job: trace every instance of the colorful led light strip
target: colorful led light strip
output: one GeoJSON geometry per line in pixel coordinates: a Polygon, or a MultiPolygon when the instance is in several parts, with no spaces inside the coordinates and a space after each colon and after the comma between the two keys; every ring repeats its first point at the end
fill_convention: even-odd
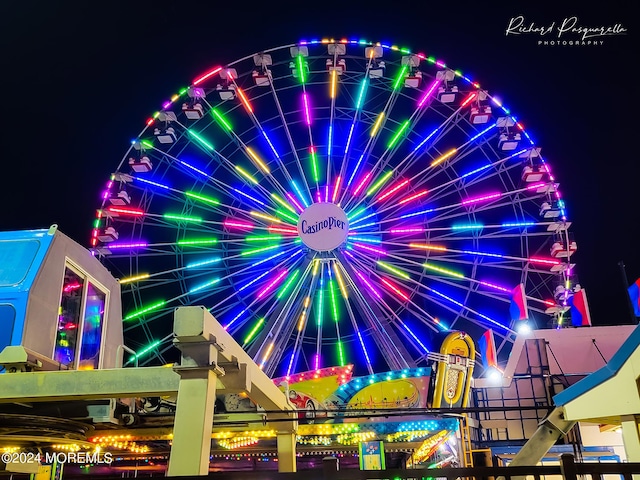
{"type": "Polygon", "coordinates": [[[434,167],[440,164],[453,155],[457,152],[457,148],[453,148],[438,158],[431,162],[430,167],[434,167]]]}
{"type": "Polygon", "coordinates": [[[352,237],[350,232],[350,237],[347,239],[352,242],[359,241],[365,242],[368,243],[379,244],[383,243],[381,239],[377,237],[371,237],[355,235],[355,231],[352,237]]]}
{"type": "Polygon", "coordinates": [[[318,165],[316,149],[314,145],[309,147],[310,156],[312,167],[313,175],[313,179],[316,183],[316,185],[319,181],[319,169],[318,165]]]}
{"type": "Polygon", "coordinates": [[[247,336],[246,336],[244,340],[243,347],[247,345],[253,338],[257,333],[264,322],[264,318],[262,318],[258,320],[258,321],[254,326],[247,336]]]}
{"type": "Polygon", "coordinates": [[[409,246],[411,248],[423,249],[425,250],[436,251],[445,252],[449,250],[445,247],[436,245],[410,243],[409,246]]]}
{"type": "Polygon", "coordinates": [[[304,208],[300,205],[292,194],[288,192],[286,192],[286,194],[287,198],[291,201],[300,212],[304,211],[304,208]]]}
{"type": "Polygon", "coordinates": [[[419,192],[403,199],[399,201],[398,200],[398,205],[403,205],[410,202],[414,200],[422,197],[428,194],[428,190],[423,190],[419,192]]]}
{"type": "Polygon", "coordinates": [[[370,132],[370,137],[374,137],[380,128],[382,124],[383,120],[385,116],[384,112],[380,112],[377,117],[370,132]]]}
{"type": "Polygon", "coordinates": [[[476,223],[472,224],[460,224],[452,225],[451,228],[453,231],[474,230],[478,230],[484,228],[484,225],[480,223],[476,223]]]}
{"type": "Polygon", "coordinates": [[[222,127],[228,132],[232,131],[233,128],[229,122],[217,109],[213,108],[211,112],[213,116],[222,127]]]}
{"type": "Polygon", "coordinates": [[[408,295],[391,282],[385,278],[381,278],[381,282],[388,288],[401,298],[406,301],[410,301],[410,299],[408,295]]]}
{"type": "Polygon", "coordinates": [[[409,180],[404,180],[397,185],[392,188],[391,188],[384,193],[382,194],[378,197],[378,201],[382,201],[390,196],[394,193],[396,192],[403,187],[409,184],[409,180]]]}
{"type": "Polygon", "coordinates": [[[214,151],[215,149],[213,145],[201,136],[201,135],[190,129],[187,129],[188,134],[194,138],[199,143],[206,148],[211,151],[214,151]]]}
{"type": "Polygon", "coordinates": [[[430,291],[456,305],[482,318],[495,325],[500,327],[504,330],[510,332],[516,333],[508,327],[498,322],[483,314],[472,309],[460,302],[444,294],[433,288],[429,288],[430,291]]]}
{"type": "Polygon", "coordinates": [[[302,193],[298,186],[294,180],[292,180],[291,183],[298,196],[301,200],[305,207],[308,207],[309,205],[306,200],[305,196],[302,193]]]}
{"type": "Polygon", "coordinates": [[[250,158],[256,163],[258,167],[268,174],[270,173],[270,169],[268,167],[256,153],[254,150],[249,147],[246,147],[246,151],[250,158]]]}
{"type": "Polygon", "coordinates": [[[136,282],[150,278],[150,274],[146,273],[145,274],[141,274],[134,276],[123,278],[119,280],[120,285],[129,283],[136,282]]]}
{"type": "Polygon", "coordinates": [[[342,341],[338,341],[337,344],[339,360],[340,367],[345,365],[345,359],[344,354],[343,345],[342,341]]]}
{"type": "Polygon", "coordinates": [[[255,249],[247,250],[242,251],[240,255],[243,256],[253,255],[281,248],[281,246],[279,245],[271,245],[273,246],[269,246],[255,249]]]}
{"type": "Polygon", "coordinates": [[[353,193],[354,196],[358,195],[359,193],[366,184],[373,172],[369,172],[363,177],[362,181],[358,184],[353,193]]]}
{"type": "Polygon", "coordinates": [[[178,163],[195,172],[209,179],[211,178],[211,175],[210,175],[203,171],[179,159],[175,159],[178,163]]]}
{"type": "Polygon", "coordinates": [[[247,112],[252,113],[253,113],[253,109],[248,99],[243,91],[240,87],[236,87],[236,91],[247,112]]]}
{"type": "Polygon", "coordinates": [[[197,78],[193,81],[193,86],[198,85],[206,80],[211,77],[218,73],[222,70],[222,67],[217,67],[212,70],[204,74],[197,78]]]}
{"type": "Polygon", "coordinates": [[[418,103],[418,108],[421,108],[433,94],[438,86],[440,82],[439,80],[435,80],[430,86],[425,93],[421,98],[418,103]]]}
{"type": "Polygon", "coordinates": [[[348,298],[348,293],[343,279],[338,266],[337,262],[334,262],[333,265],[335,276],[337,279],[340,290],[343,297],[346,301],[348,298]]]}
{"type": "Polygon", "coordinates": [[[368,83],[366,78],[362,80],[357,99],[355,107],[356,111],[360,110],[361,106],[362,108],[364,98],[364,94],[366,90],[367,84],[368,83]]]}
{"type": "Polygon", "coordinates": [[[341,178],[339,175],[336,180],[332,197],[332,202],[335,203],[337,198],[338,193],[340,188],[341,178]]]}
{"type": "Polygon", "coordinates": [[[375,263],[381,267],[386,270],[396,275],[397,276],[406,280],[410,280],[411,279],[410,275],[403,271],[385,262],[379,260],[375,263]]]}
{"type": "Polygon", "coordinates": [[[154,186],[165,189],[170,190],[170,187],[166,185],[155,182],[144,178],[138,177],[134,177],[134,180],[138,181],[154,186]]]}
{"type": "Polygon", "coordinates": [[[235,228],[251,230],[254,228],[254,225],[250,223],[234,220],[226,219],[223,223],[223,225],[227,228],[235,228]]]}
{"type": "Polygon", "coordinates": [[[202,238],[198,239],[186,239],[178,240],[176,244],[179,246],[193,246],[212,245],[217,244],[218,239],[214,238],[202,238]]]}
{"type": "Polygon", "coordinates": [[[124,317],[123,320],[124,322],[134,319],[161,308],[167,303],[163,300],[158,302],[147,307],[142,308],[124,317]]]}
{"type": "Polygon", "coordinates": [[[139,351],[129,357],[129,362],[130,362],[134,361],[142,356],[143,356],[150,352],[158,346],[159,346],[161,342],[160,340],[156,340],[146,347],[139,351]]]}
{"type": "Polygon", "coordinates": [[[389,149],[393,148],[410,125],[410,121],[409,120],[405,120],[401,125],[389,142],[387,145],[388,150],[389,149]]]}
{"type": "Polygon", "coordinates": [[[290,211],[292,213],[296,214],[296,212],[294,208],[279,196],[273,193],[271,193],[271,198],[272,198],[279,204],[283,207],[290,211]]]}
{"type": "Polygon", "coordinates": [[[282,240],[284,236],[280,235],[275,235],[271,234],[269,235],[247,236],[244,239],[247,243],[258,242],[268,241],[273,242],[278,242],[282,240]]]}
{"type": "Polygon", "coordinates": [[[330,75],[331,73],[330,92],[330,96],[331,100],[336,98],[337,90],[337,69],[332,69],[330,75]]]}
{"type": "Polygon", "coordinates": [[[411,227],[393,228],[388,231],[392,234],[397,234],[416,233],[422,233],[426,230],[424,229],[426,228],[417,226],[415,227],[411,227]]]}
{"type": "Polygon", "coordinates": [[[305,91],[302,96],[303,100],[303,105],[304,117],[306,125],[309,126],[311,125],[311,120],[309,102],[308,95],[305,91]]]}
{"type": "Polygon", "coordinates": [[[353,243],[353,246],[361,249],[366,250],[379,255],[387,255],[387,252],[381,249],[379,249],[362,244],[358,243],[353,243]]]}
{"type": "Polygon", "coordinates": [[[360,272],[356,271],[357,275],[360,279],[374,295],[376,297],[379,299],[383,299],[381,295],[373,286],[360,272]]]}
{"type": "Polygon", "coordinates": [[[258,185],[258,181],[254,177],[241,167],[237,165],[234,166],[236,167],[234,167],[238,173],[252,184],[254,185],[258,185]]]}
{"type": "Polygon", "coordinates": [[[167,220],[173,220],[177,221],[182,222],[201,223],[203,220],[201,217],[189,216],[182,215],[170,213],[167,213],[162,215],[163,218],[167,220]]]}
{"type": "MultiPolygon", "coordinates": [[[[338,323],[339,319],[338,307],[337,304],[335,290],[335,282],[332,278],[329,281],[329,290],[332,309],[332,315],[334,322],[338,323]]],[[[329,271],[329,275],[331,271],[329,268],[328,273],[329,271]]]]}
{"type": "Polygon", "coordinates": [[[189,290],[188,293],[190,294],[198,292],[208,288],[215,285],[220,282],[220,278],[216,278],[212,280],[202,284],[189,290]]]}
{"type": "Polygon", "coordinates": [[[393,172],[393,170],[389,170],[389,171],[385,173],[382,177],[367,190],[366,195],[367,197],[371,195],[381,188],[384,183],[392,176],[393,172]]]}
{"type": "Polygon", "coordinates": [[[209,259],[196,262],[193,262],[186,265],[186,269],[199,268],[204,266],[208,266],[217,263],[221,261],[221,257],[215,257],[209,259]]]}
{"type": "Polygon", "coordinates": [[[184,196],[212,205],[218,205],[221,203],[216,199],[199,194],[190,191],[186,191],[184,196]]]}
{"type": "Polygon", "coordinates": [[[304,61],[303,56],[299,54],[296,58],[296,64],[298,71],[298,77],[301,83],[304,85],[306,81],[306,72],[304,68],[304,61]]]}
{"type": "Polygon", "coordinates": [[[269,226],[267,230],[271,233],[275,232],[278,233],[297,235],[298,233],[297,229],[282,227],[273,226],[269,226]]]}
{"type": "Polygon", "coordinates": [[[109,212],[120,214],[136,216],[143,216],[145,212],[139,209],[119,207],[115,207],[111,206],[107,208],[108,213],[109,212]]]}
{"type": "Polygon", "coordinates": [[[463,108],[471,102],[477,95],[477,93],[473,92],[475,93],[471,93],[461,104],[461,108],[463,108]]]}
{"type": "Polygon", "coordinates": [[[107,244],[107,248],[112,249],[127,249],[140,248],[144,248],[148,247],[148,243],[146,242],[137,242],[135,243],[111,243],[107,244]]]}
{"type": "Polygon", "coordinates": [[[289,271],[285,268],[278,276],[263,289],[258,293],[257,298],[261,298],[271,291],[286,275],[289,271]]]}
{"type": "Polygon", "coordinates": [[[407,63],[401,67],[401,68],[394,82],[393,86],[393,90],[395,91],[403,85],[403,81],[405,78],[409,67],[407,63]]]}
{"type": "Polygon", "coordinates": [[[322,280],[320,283],[320,287],[318,291],[317,302],[316,306],[317,308],[316,323],[319,328],[322,324],[323,316],[323,297],[322,280]]]}
{"type": "Polygon", "coordinates": [[[276,214],[293,223],[293,224],[297,223],[297,218],[289,214],[288,211],[284,211],[280,209],[276,209],[276,214]]]}
{"type": "Polygon", "coordinates": [[[293,284],[297,278],[300,273],[300,269],[296,269],[291,275],[283,285],[278,292],[276,297],[279,301],[283,296],[287,294],[290,288],[293,284]]]}
{"type": "Polygon", "coordinates": [[[258,204],[264,207],[268,208],[266,203],[265,203],[250,195],[238,189],[234,188],[232,188],[233,191],[258,204]]]}
{"type": "Polygon", "coordinates": [[[466,278],[463,274],[447,269],[440,267],[438,267],[427,262],[426,262],[422,265],[426,268],[432,271],[439,273],[456,278],[462,279],[466,279],[466,278]]]}
{"type": "Polygon", "coordinates": [[[400,322],[403,327],[410,335],[421,347],[425,353],[429,353],[430,351],[415,334],[404,322],[400,322]]]}
{"type": "Polygon", "coordinates": [[[490,200],[498,198],[502,196],[501,192],[497,192],[495,193],[487,194],[480,196],[466,199],[462,201],[461,205],[465,206],[468,205],[490,200]]]}

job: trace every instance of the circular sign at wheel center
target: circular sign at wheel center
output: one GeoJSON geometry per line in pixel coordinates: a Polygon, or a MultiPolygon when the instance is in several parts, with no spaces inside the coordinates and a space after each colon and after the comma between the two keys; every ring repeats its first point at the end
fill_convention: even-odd
{"type": "Polygon", "coordinates": [[[303,243],[311,249],[320,252],[324,252],[333,250],[338,247],[346,241],[349,229],[348,220],[346,214],[342,208],[335,204],[326,202],[312,204],[303,211],[298,219],[297,230],[303,243]]]}

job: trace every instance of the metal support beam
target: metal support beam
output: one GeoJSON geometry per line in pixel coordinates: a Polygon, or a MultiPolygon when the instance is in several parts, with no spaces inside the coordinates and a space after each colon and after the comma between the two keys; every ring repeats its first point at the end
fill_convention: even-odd
{"type": "Polygon", "coordinates": [[[509,466],[536,466],[560,437],[567,434],[576,423],[576,421],[569,421],[564,419],[562,408],[555,408],[540,424],[536,431],[515,456],[509,466]]]}
{"type": "MultiPolygon", "coordinates": [[[[561,407],[556,407],[540,424],[536,431],[515,456],[509,467],[524,466],[536,466],[544,457],[549,450],[561,436],[566,435],[577,422],[564,419],[563,410],[561,407]]],[[[511,480],[525,480],[526,476],[511,476],[511,480]]],[[[497,477],[497,480],[505,480],[505,477],[497,477]]]]}
{"type": "Polygon", "coordinates": [[[0,375],[0,403],[20,402],[59,401],[90,399],[123,398],[174,395],[178,392],[178,386],[180,378],[172,369],[164,367],[146,367],[138,369],[123,369],[50,371],[46,372],[29,372],[0,375]]]}
{"type": "Polygon", "coordinates": [[[296,433],[279,433],[277,436],[277,447],[278,471],[282,473],[287,472],[297,472],[296,455],[296,433]]]}
{"type": "Polygon", "coordinates": [[[204,307],[178,307],[174,315],[174,344],[182,353],[180,365],[174,367],[181,378],[176,407],[173,439],[167,476],[206,475],[208,471],[216,387],[219,379],[225,390],[246,392],[255,403],[268,409],[283,410],[283,414],[273,416],[290,420],[279,425],[278,440],[278,456],[282,458],[284,471],[295,471],[295,431],[297,427],[295,410],[286,397],[259,368],[242,348],[224,329],[204,307]],[[223,365],[229,370],[228,376],[223,365]]]}
{"type": "MultiPolygon", "coordinates": [[[[268,410],[283,412],[269,414],[269,418],[278,431],[278,455],[282,462],[280,470],[296,472],[295,437],[297,429],[297,411],[283,393],[204,307],[178,307],[175,312],[174,331],[176,347],[182,351],[181,364],[173,368],[157,367],[108,369],[104,370],[25,372],[0,375],[0,403],[81,400],[178,395],[168,476],[208,474],[208,470],[216,391],[245,393],[258,405],[268,410]]],[[[24,354],[16,360],[24,362],[24,354]]]]}
{"type": "MultiPolygon", "coordinates": [[[[640,442],[639,421],[639,417],[634,415],[630,415],[621,417],[622,435],[627,462],[640,462],[640,442]]],[[[639,476],[634,474],[634,479],[639,476]]]]}
{"type": "Polygon", "coordinates": [[[209,470],[209,461],[211,446],[211,439],[215,394],[216,374],[211,370],[207,370],[198,375],[193,375],[193,371],[183,376],[181,380],[177,398],[173,437],[167,475],[172,476],[197,475],[207,475],[209,470]]]}

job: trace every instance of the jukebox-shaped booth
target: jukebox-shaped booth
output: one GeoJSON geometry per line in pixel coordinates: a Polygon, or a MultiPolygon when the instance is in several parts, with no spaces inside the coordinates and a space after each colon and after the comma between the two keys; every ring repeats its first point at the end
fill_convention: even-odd
{"type": "Polygon", "coordinates": [[[121,353],[119,348],[123,343],[120,291],[119,284],[106,268],[86,249],[59,231],[55,225],[48,229],[23,231],[0,232],[0,353],[8,346],[26,356],[25,362],[43,370],[112,368],[120,366],[121,353]]]}

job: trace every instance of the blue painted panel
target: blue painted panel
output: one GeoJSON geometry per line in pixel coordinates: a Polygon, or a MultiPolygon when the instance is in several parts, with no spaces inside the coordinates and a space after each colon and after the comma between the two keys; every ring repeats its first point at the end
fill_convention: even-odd
{"type": "Polygon", "coordinates": [[[42,229],[21,231],[0,232],[0,305],[5,307],[4,312],[0,312],[0,350],[7,345],[20,345],[22,341],[28,296],[37,275],[45,259],[54,237],[55,230],[42,229]]]}
{"type": "Polygon", "coordinates": [[[0,351],[12,343],[12,337],[14,329],[16,316],[16,310],[12,304],[0,304],[0,351]]]}

